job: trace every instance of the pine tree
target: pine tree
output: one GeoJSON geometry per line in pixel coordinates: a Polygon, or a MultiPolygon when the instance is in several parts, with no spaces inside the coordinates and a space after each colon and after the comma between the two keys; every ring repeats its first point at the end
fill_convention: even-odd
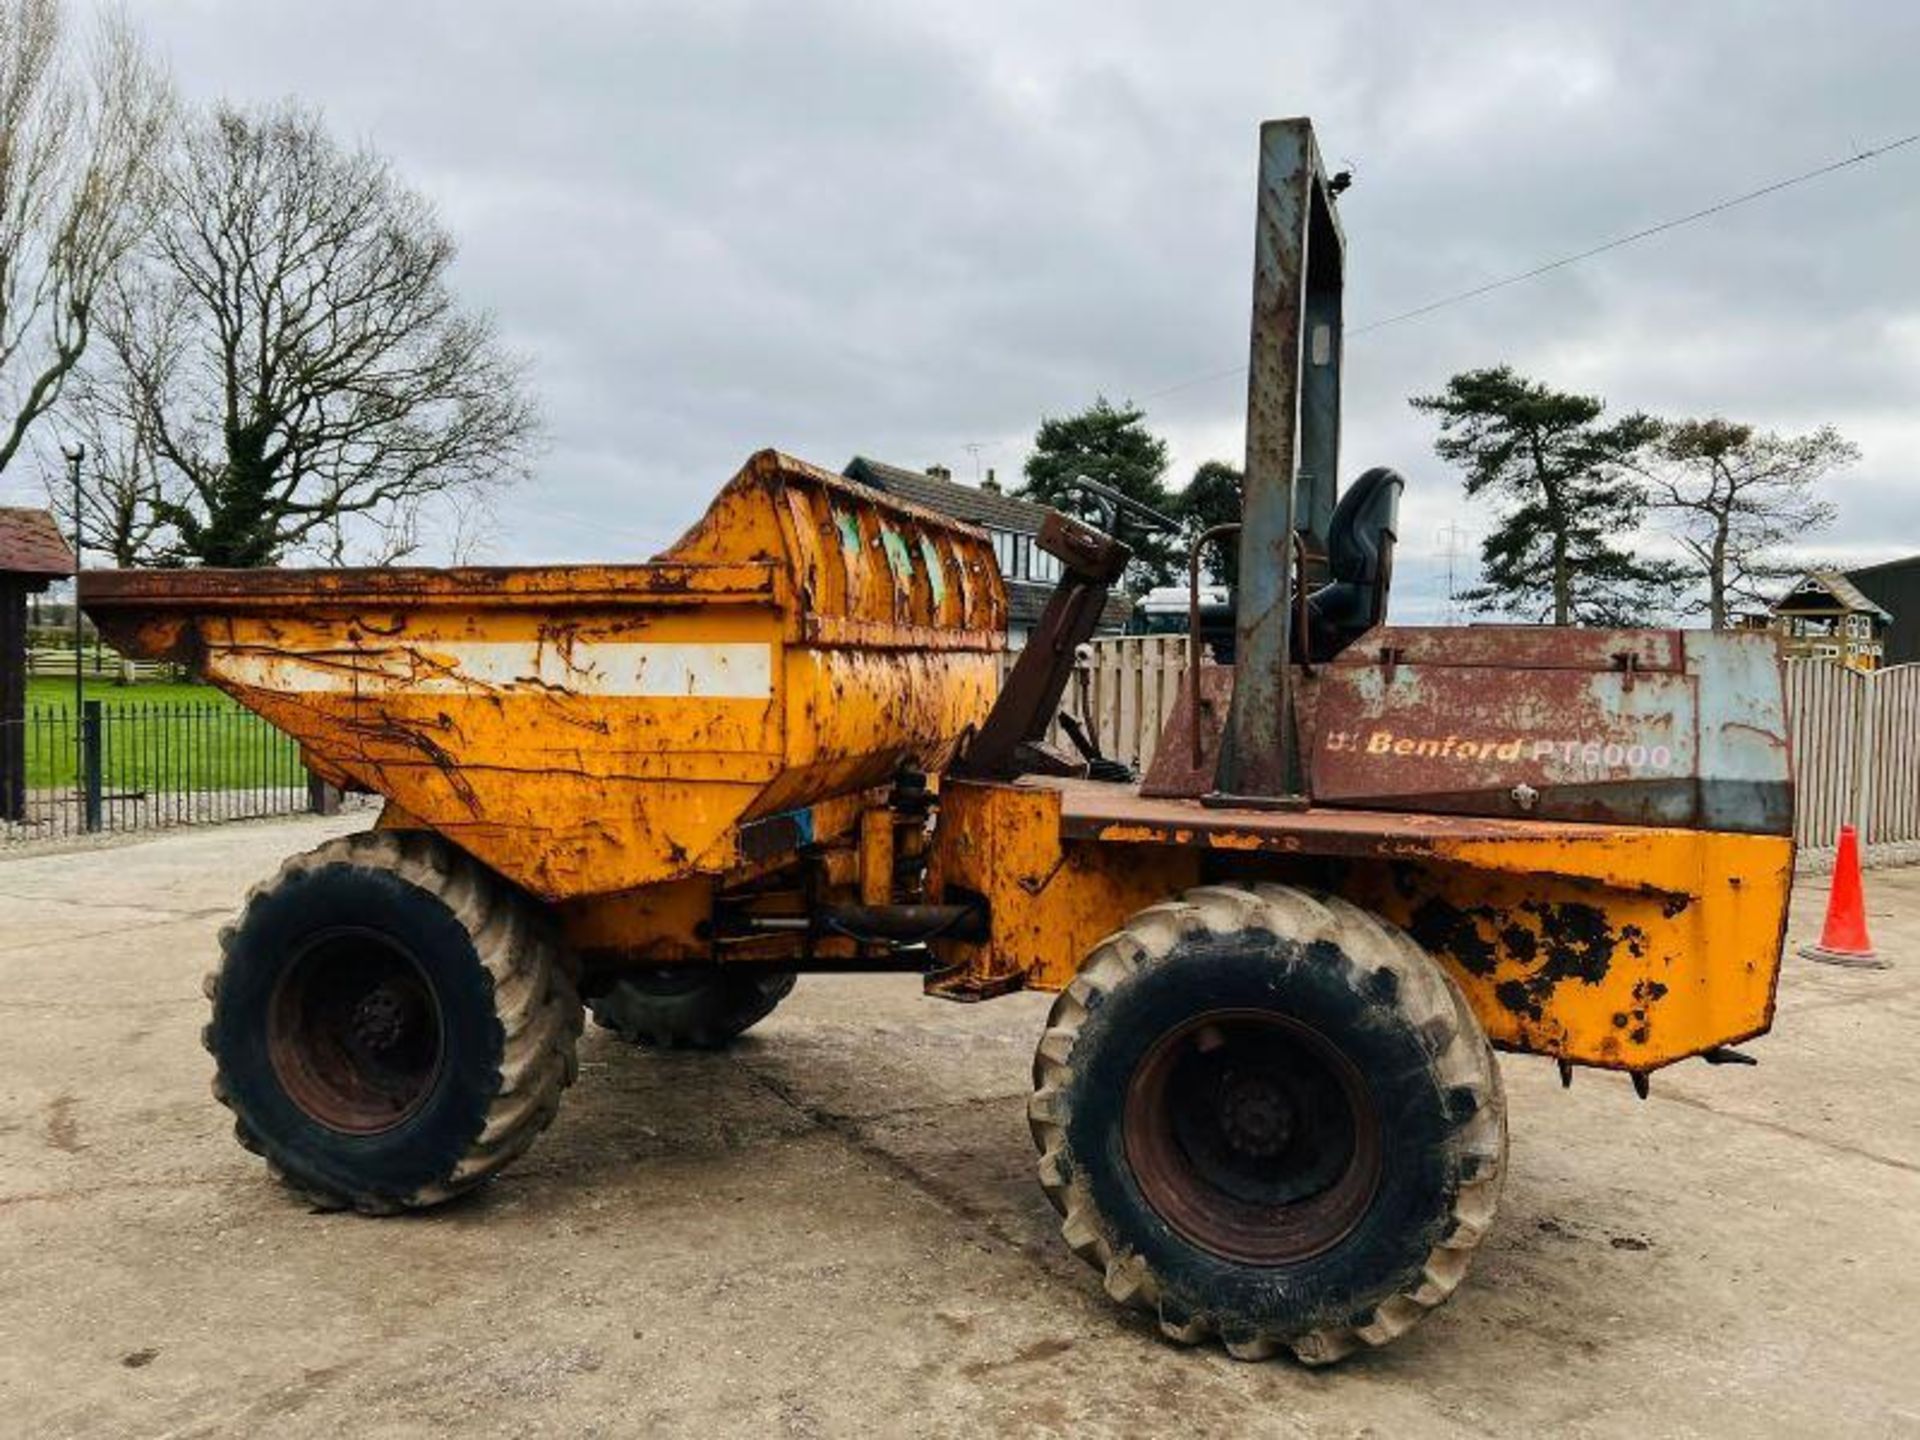
{"type": "MultiPolygon", "coordinates": [[[[1093,510],[1085,496],[1074,489],[1074,482],[1083,477],[1099,482],[1166,514],[1176,505],[1162,480],[1168,464],[1168,445],[1144,427],[1144,412],[1130,404],[1116,407],[1101,396],[1088,409],[1068,417],[1043,419],[1024,467],[1025,484],[1014,493],[1071,514],[1086,515],[1093,510]]],[[[1126,589],[1137,594],[1152,586],[1169,584],[1179,564],[1178,537],[1149,531],[1122,516],[1125,537],[1135,556],[1125,578],[1126,589]]]]}
{"type": "MultiPolygon", "coordinates": [[[[1186,527],[1186,540],[1189,545],[1202,533],[1213,526],[1241,522],[1244,502],[1244,476],[1239,468],[1227,462],[1211,460],[1201,464],[1179,498],[1179,508],[1186,527]]],[[[1226,536],[1210,544],[1202,559],[1204,573],[1220,583],[1230,586],[1237,584],[1238,542],[1235,536],[1226,536]]]]}
{"type": "Polygon", "coordinates": [[[1561,625],[1644,625],[1663,610],[1682,578],[1678,565],[1637,555],[1631,547],[1649,500],[1634,464],[1662,433],[1659,422],[1639,412],[1602,425],[1605,403],[1597,397],[1557,391],[1502,366],[1457,373],[1439,394],[1411,398],[1414,409],[1439,417],[1438,457],[1462,469],[1468,497],[1488,496],[1501,506],[1495,527],[1482,544],[1482,582],[1461,596],[1475,610],[1561,625]]]}

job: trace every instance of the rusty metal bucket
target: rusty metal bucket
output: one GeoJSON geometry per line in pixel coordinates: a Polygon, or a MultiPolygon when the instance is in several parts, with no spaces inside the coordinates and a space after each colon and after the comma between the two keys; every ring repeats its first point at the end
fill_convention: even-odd
{"type": "Polygon", "coordinates": [[[522,568],[92,572],[81,579],[81,602],[104,633],[127,654],[180,661],[300,741],[313,770],[337,785],[387,796],[396,818],[440,831],[499,872],[549,900],[570,899],[731,869],[804,845],[816,828],[815,807],[884,784],[903,763],[937,770],[992,704],[1005,628],[1005,594],[985,534],[772,451],[756,453],[682,539],[650,564],[522,568]]]}

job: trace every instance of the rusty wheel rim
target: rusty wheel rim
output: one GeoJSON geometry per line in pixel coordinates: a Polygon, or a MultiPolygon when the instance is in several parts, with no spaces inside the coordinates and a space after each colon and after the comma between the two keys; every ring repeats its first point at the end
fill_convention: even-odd
{"type": "Polygon", "coordinates": [[[1325,1251],[1347,1236],[1365,1213],[1379,1185],[1382,1151],[1379,1119],[1366,1084],[1353,1063],[1322,1034],[1288,1017],[1258,1010],[1221,1010],[1200,1014],[1161,1037],[1136,1067],[1128,1087],[1123,1122],[1126,1159],[1147,1203],[1186,1240],[1225,1259],[1267,1266],[1295,1263],[1325,1251]]]}
{"type": "Polygon", "coordinates": [[[386,935],[357,927],[330,930],[304,945],[282,973],[269,1006],[268,1047],[270,1062],[285,1092],[312,1120],[339,1132],[366,1136],[392,1129],[416,1112],[431,1092],[444,1060],[444,1022],[434,990],[414,956],[386,935]]]}

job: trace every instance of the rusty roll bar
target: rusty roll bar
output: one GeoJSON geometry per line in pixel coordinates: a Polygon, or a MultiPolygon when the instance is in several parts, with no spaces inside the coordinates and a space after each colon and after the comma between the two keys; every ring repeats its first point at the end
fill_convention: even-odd
{"type": "Polygon", "coordinates": [[[1305,537],[1296,529],[1293,536],[1294,568],[1293,582],[1296,611],[1293,638],[1302,672],[1310,677],[1314,673],[1308,629],[1309,615],[1309,597],[1307,587],[1307,570],[1309,558],[1305,537]]]}
{"type": "MultiPolygon", "coordinates": [[[[1197,771],[1203,763],[1202,733],[1199,722],[1201,652],[1200,579],[1200,558],[1207,543],[1241,531],[1241,523],[1236,522],[1212,526],[1196,537],[1189,550],[1189,581],[1188,686],[1193,712],[1190,738],[1192,767],[1197,771]]],[[[1295,625],[1301,668],[1308,675],[1313,674],[1313,666],[1307,655],[1308,594],[1304,581],[1307,572],[1308,556],[1305,540],[1296,529],[1293,535],[1295,625]]]]}

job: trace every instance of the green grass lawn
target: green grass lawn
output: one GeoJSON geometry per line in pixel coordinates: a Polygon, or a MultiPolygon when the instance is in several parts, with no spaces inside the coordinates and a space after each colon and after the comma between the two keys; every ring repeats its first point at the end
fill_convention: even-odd
{"type": "MultiPolygon", "coordinates": [[[[238,710],[237,703],[213,686],[196,683],[157,682],[120,685],[105,677],[88,677],[85,683],[85,699],[102,701],[106,706],[131,705],[216,705],[238,710]]],[[[27,707],[57,708],[70,713],[74,702],[74,687],[71,678],[33,678],[28,680],[27,707]]]]}
{"type": "MultiPolygon", "coordinates": [[[[305,784],[295,743],[211,686],[162,682],[124,685],[89,679],[84,698],[103,703],[103,790],[109,794],[241,789],[305,784]]],[[[72,681],[34,678],[28,684],[27,782],[30,789],[74,786],[78,760],[72,681]]]]}

